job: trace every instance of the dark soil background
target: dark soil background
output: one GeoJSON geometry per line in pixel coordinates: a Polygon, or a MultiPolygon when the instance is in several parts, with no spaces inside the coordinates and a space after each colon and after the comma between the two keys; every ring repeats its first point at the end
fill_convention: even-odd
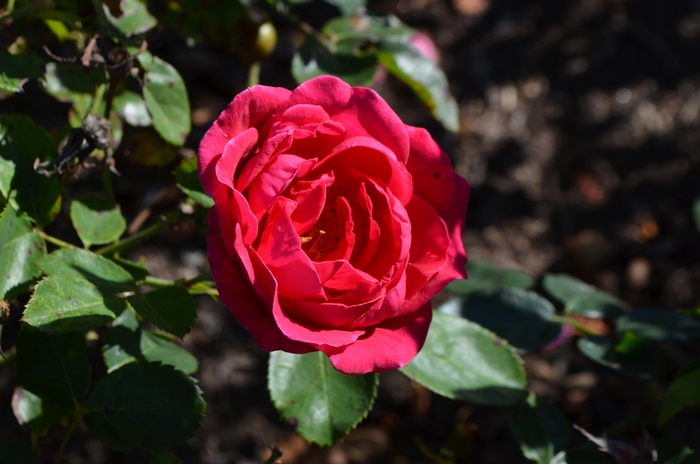
{"type": "MultiPolygon", "coordinates": [[[[427,127],[451,156],[456,170],[473,185],[464,240],[469,256],[528,271],[538,277],[547,272],[567,272],[617,295],[634,306],[686,309],[700,306],[700,236],[691,216],[692,201],[700,196],[700,0],[681,0],[389,0],[372,2],[371,11],[394,14],[432,37],[441,51],[441,61],[460,106],[461,134],[446,133],[407,89],[390,78],[376,87],[407,123],[427,127]]],[[[208,404],[206,417],[197,436],[175,450],[185,463],[260,463],[269,456],[271,445],[284,450],[283,463],[431,463],[420,446],[436,454],[451,436],[463,444],[466,457],[461,462],[492,464],[526,462],[508,430],[508,409],[476,406],[436,396],[397,372],[382,373],[378,400],[366,420],[331,450],[308,445],[276,413],[266,389],[266,355],[220,304],[202,296],[195,328],[182,343],[200,359],[198,378],[208,404]]],[[[524,355],[532,390],[557,405],[571,421],[596,434],[635,412],[644,413],[676,371],[700,353],[698,344],[656,344],[661,382],[654,387],[599,366],[583,357],[571,342],[550,351],[524,355]]],[[[185,78],[192,103],[193,130],[180,156],[193,156],[205,130],[237,93],[245,88],[247,67],[234,56],[204,47],[190,47],[172,31],[163,30],[149,40],[151,50],[173,64],[185,78]]],[[[178,192],[167,169],[144,166],[136,161],[144,149],[124,143],[115,157],[121,176],[115,182],[116,195],[129,222],[137,225],[178,204],[178,192]]],[[[144,258],[152,275],[164,278],[192,277],[206,269],[204,224],[185,223],[131,252],[130,259],[144,258]]],[[[25,113],[57,135],[65,123],[69,106],[55,101],[30,82],[23,93],[0,101],[0,112],[25,113]]],[[[261,84],[295,86],[289,71],[291,56],[301,36],[282,18],[272,15],[281,39],[273,56],[262,65],[261,84]]],[[[82,428],[78,430],[68,446],[71,463],[148,463],[148,458],[111,452],[82,428]]],[[[671,438],[700,450],[700,415],[687,413],[674,418],[664,430],[649,429],[654,436],[671,438]]],[[[10,409],[15,374],[9,368],[0,369],[0,427],[4,435],[27,440],[10,409]]],[[[316,3],[301,7],[300,15],[319,28],[336,10],[316,3]]],[[[48,232],[78,243],[65,212],[48,232]]],[[[75,194],[99,187],[99,174],[78,174],[75,194]]],[[[139,130],[126,127],[124,139],[138,140],[139,130]]],[[[572,443],[584,443],[583,436],[571,429],[572,443]]],[[[94,346],[95,364],[99,366],[99,350],[94,346]]],[[[624,437],[632,441],[639,439],[632,432],[624,437]]]]}

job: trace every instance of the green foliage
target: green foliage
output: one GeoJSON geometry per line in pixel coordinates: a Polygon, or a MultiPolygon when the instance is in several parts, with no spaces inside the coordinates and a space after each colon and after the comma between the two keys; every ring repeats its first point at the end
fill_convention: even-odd
{"type": "Polygon", "coordinates": [[[23,84],[29,79],[34,78],[41,78],[43,74],[42,69],[43,62],[38,56],[32,53],[25,55],[14,55],[5,50],[0,50],[0,90],[4,90],[12,92],[20,92],[23,84]]]}
{"type": "Polygon", "coordinates": [[[190,158],[183,161],[177,168],[175,173],[176,181],[181,190],[184,192],[196,202],[206,208],[211,208],[214,204],[213,199],[204,193],[202,186],[197,174],[197,158],[190,158]]]}
{"type": "Polygon", "coordinates": [[[152,121],[143,97],[135,92],[129,91],[125,91],[114,97],[114,107],[116,112],[128,123],[133,126],[148,126],[152,125],[152,121]]]}
{"type": "Polygon", "coordinates": [[[569,275],[563,274],[546,274],[543,280],[543,287],[551,296],[565,305],[565,314],[578,314],[593,318],[615,318],[625,313],[629,308],[624,302],[569,275]]]}
{"type": "Polygon", "coordinates": [[[511,429],[525,457],[539,464],[549,464],[557,454],[563,451],[569,439],[569,424],[565,417],[550,403],[538,399],[534,394],[530,394],[527,400],[517,405],[510,423],[511,429]]]}
{"type": "Polygon", "coordinates": [[[11,184],[11,189],[17,192],[16,199],[21,211],[29,215],[40,225],[45,225],[53,221],[60,209],[60,195],[57,177],[48,178],[35,172],[34,167],[35,160],[44,161],[54,158],[56,152],[56,148],[46,130],[38,126],[26,116],[14,116],[0,115],[0,158],[13,163],[15,168],[11,184]]]}
{"type": "Polygon", "coordinates": [[[75,408],[84,397],[87,392],[90,381],[91,369],[86,356],[86,343],[84,334],[77,332],[55,335],[50,335],[33,328],[27,324],[23,324],[21,329],[17,347],[17,374],[18,382],[24,389],[58,405],[75,408]]]}
{"type": "Polygon", "coordinates": [[[273,402],[283,417],[288,420],[294,418],[298,423],[297,431],[309,441],[325,446],[332,445],[365,418],[372,406],[377,393],[378,376],[374,374],[367,374],[359,376],[348,376],[335,370],[326,356],[319,352],[297,355],[280,352],[273,352],[270,358],[268,380],[268,386],[273,402]]]}
{"type": "Polygon", "coordinates": [[[126,229],[126,222],[120,211],[112,202],[98,197],[90,196],[83,196],[71,202],[70,211],[71,220],[76,231],[82,242],[88,247],[95,244],[103,244],[110,243],[118,239],[126,229]]]}
{"type": "Polygon", "coordinates": [[[424,347],[412,362],[400,370],[406,375],[438,394],[475,403],[501,406],[514,403],[526,397],[526,377],[522,362],[512,347],[506,342],[487,330],[472,322],[435,311],[424,347]]]}
{"type": "Polygon", "coordinates": [[[160,135],[168,142],[174,145],[179,146],[183,144],[191,129],[190,106],[184,82],[175,68],[158,57],[149,57],[145,53],[139,56],[139,60],[146,70],[143,89],[146,106],[151,116],[153,125],[160,135]]]}
{"type": "Polygon", "coordinates": [[[185,288],[172,286],[158,289],[142,295],[138,294],[130,296],[127,298],[132,307],[142,316],[160,328],[179,337],[183,337],[194,324],[196,313],[196,304],[185,288]]]}
{"type": "Polygon", "coordinates": [[[507,288],[499,290],[485,290],[472,292],[462,298],[460,303],[456,300],[450,304],[443,305],[440,310],[456,316],[461,316],[474,322],[492,331],[509,342],[514,347],[525,350],[534,350],[542,348],[553,341],[559,334],[561,330],[561,324],[553,320],[555,310],[551,303],[535,293],[517,288],[507,288]]]}
{"type": "Polygon", "coordinates": [[[39,276],[39,270],[33,265],[35,261],[45,254],[46,250],[43,240],[33,232],[29,222],[24,216],[19,216],[12,207],[8,205],[0,216],[0,299],[9,301],[22,292],[39,276]]]}
{"type": "Polygon", "coordinates": [[[12,404],[14,414],[20,424],[28,427],[35,436],[43,436],[54,426],[65,419],[73,412],[73,408],[53,403],[34,394],[24,388],[18,387],[14,392],[12,404]]]}
{"type": "Polygon", "coordinates": [[[487,261],[475,260],[469,260],[466,266],[468,279],[459,279],[452,282],[447,286],[447,290],[458,295],[464,295],[477,290],[516,288],[528,289],[534,285],[534,279],[529,275],[524,272],[512,269],[504,268],[487,261]]]}
{"type": "Polygon", "coordinates": [[[113,294],[121,292],[135,291],[136,287],[130,274],[113,262],[90,251],[78,249],[60,249],[44,257],[35,264],[46,274],[50,276],[69,276],[87,280],[107,294],[113,294]]]}
{"type": "Polygon", "coordinates": [[[680,412],[683,408],[700,402],[700,371],[700,358],[686,367],[670,385],[664,397],[660,412],[658,421],[660,426],[665,425],[669,420],[680,412]]]}
{"type": "Polygon", "coordinates": [[[109,373],[127,364],[135,362],[159,362],[166,365],[170,365],[188,374],[194,374],[198,368],[197,359],[184,349],[176,345],[160,334],[143,330],[139,326],[138,321],[132,312],[127,310],[123,312],[114,322],[108,333],[106,341],[102,349],[103,357],[109,373]]]}
{"type": "Polygon", "coordinates": [[[688,316],[670,311],[643,308],[639,308],[621,317],[617,321],[617,330],[620,332],[629,331],[643,338],[651,340],[664,341],[676,340],[677,341],[686,341],[700,337],[700,322],[688,316]]]}
{"type": "Polygon", "coordinates": [[[155,363],[133,363],[124,366],[108,374],[99,381],[90,395],[85,406],[87,411],[83,418],[86,427],[110,447],[123,451],[136,451],[142,453],[155,453],[182,442],[194,434],[199,427],[204,413],[205,404],[195,380],[173,367],[155,363]]]}
{"type": "Polygon", "coordinates": [[[648,380],[652,379],[656,372],[656,364],[653,353],[648,345],[642,339],[629,332],[616,336],[591,336],[579,339],[577,345],[583,354],[602,365],[615,369],[627,374],[648,380]]]}
{"type": "Polygon", "coordinates": [[[122,15],[116,19],[110,12],[109,7],[105,4],[100,5],[108,21],[119,31],[127,37],[129,37],[146,32],[156,26],[157,22],[155,18],[149,14],[145,4],[138,0],[120,0],[120,7],[122,11],[122,15]]]}

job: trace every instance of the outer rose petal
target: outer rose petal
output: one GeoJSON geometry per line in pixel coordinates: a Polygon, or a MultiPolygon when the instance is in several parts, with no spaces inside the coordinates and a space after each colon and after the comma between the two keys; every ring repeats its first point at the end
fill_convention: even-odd
{"type": "Polygon", "coordinates": [[[212,208],[209,213],[209,221],[210,229],[208,239],[207,252],[213,278],[217,283],[221,300],[231,313],[245,329],[249,331],[261,348],[267,351],[281,350],[292,353],[301,354],[316,350],[309,345],[292,340],[283,335],[271,314],[265,307],[250,283],[238,269],[229,255],[223,242],[219,228],[216,210],[212,208]]]}
{"type": "Polygon", "coordinates": [[[386,320],[373,328],[367,330],[367,334],[357,339],[353,344],[345,346],[340,350],[325,346],[319,346],[320,350],[327,354],[332,364],[338,371],[352,375],[373,372],[378,373],[405,366],[415,357],[424,344],[432,317],[432,310],[429,302],[412,313],[399,317],[386,320]]]}

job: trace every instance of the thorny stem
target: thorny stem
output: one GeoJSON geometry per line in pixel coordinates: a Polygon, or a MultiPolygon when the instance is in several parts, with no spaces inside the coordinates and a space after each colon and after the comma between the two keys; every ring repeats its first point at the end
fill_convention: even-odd
{"type": "Polygon", "coordinates": [[[80,419],[80,414],[76,414],[67,431],[62,442],[58,451],[54,458],[54,464],[59,464],[64,451],[67,444],[77,424],[80,419]]]}
{"type": "Polygon", "coordinates": [[[166,216],[162,216],[158,222],[126,238],[96,250],[95,253],[99,255],[111,255],[117,252],[123,251],[130,248],[143,241],[166,230],[169,226],[177,220],[179,214],[175,213],[166,216]]]}
{"type": "Polygon", "coordinates": [[[63,248],[73,249],[78,248],[74,245],[47,234],[41,229],[35,229],[35,232],[43,239],[48,242],[63,248]]]}

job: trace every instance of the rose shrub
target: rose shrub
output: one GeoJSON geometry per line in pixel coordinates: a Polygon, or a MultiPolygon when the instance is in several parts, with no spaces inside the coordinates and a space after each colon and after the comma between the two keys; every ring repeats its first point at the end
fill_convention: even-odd
{"type": "Polygon", "coordinates": [[[209,215],[208,259],[223,303],[266,351],[282,350],[296,354],[322,350],[339,371],[349,374],[376,373],[408,364],[424,344],[432,315],[430,298],[454,278],[463,278],[466,260],[461,237],[469,194],[468,182],[453,172],[448,158],[424,129],[407,126],[371,88],[351,87],[335,77],[321,76],[300,85],[295,91],[257,85],[239,94],[214,123],[201,142],[198,161],[199,175],[206,193],[216,202],[209,215]]]}

